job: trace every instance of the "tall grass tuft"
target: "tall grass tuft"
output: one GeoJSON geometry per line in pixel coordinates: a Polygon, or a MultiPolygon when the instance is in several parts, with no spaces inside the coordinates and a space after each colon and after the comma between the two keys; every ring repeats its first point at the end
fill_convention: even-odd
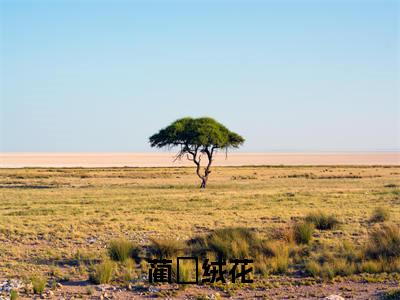
{"type": "Polygon", "coordinates": [[[95,266],[94,266],[89,276],[90,281],[91,281],[96,284],[103,284],[108,283],[111,281],[114,271],[114,267],[115,269],[114,263],[111,261],[107,260],[95,266]]]}
{"type": "Polygon", "coordinates": [[[370,258],[377,259],[392,259],[400,257],[400,228],[395,225],[385,225],[378,229],[377,229],[370,234],[368,243],[365,250],[365,255],[370,258]]]}
{"type": "Polygon", "coordinates": [[[179,265],[179,273],[176,275],[179,276],[179,282],[189,282],[195,280],[196,276],[195,271],[195,264],[190,260],[180,260],[179,265]]]}
{"type": "Polygon", "coordinates": [[[339,224],[340,223],[335,216],[331,215],[327,215],[327,214],[321,211],[316,212],[308,214],[305,219],[306,221],[314,224],[317,229],[322,230],[331,230],[336,228],[339,224]]]}
{"type": "Polygon", "coordinates": [[[120,274],[122,280],[124,284],[128,285],[137,275],[135,267],[136,267],[134,261],[130,259],[128,259],[122,264],[120,274]]]}
{"type": "Polygon", "coordinates": [[[293,230],[294,238],[297,244],[308,244],[311,240],[313,232],[315,227],[313,223],[307,222],[299,222],[294,225],[293,230]]]}
{"type": "Polygon", "coordinates": [[[41,294],[44,292],[47,282],[48,281],[44,278],[39,276],[36,276],[31,279],[31,281],[33,290],[35,294],[41,294]]]}
{"type": "Polygon", "coordinates": [[[137,259],[138,257],[138,249],[134,243],[130,241],[123,239],[118,239],[120,240],[115,240],[111,241],[108,247],[108,254],[111,259],[115,261],[123,262],[127,260],[128,258],[132,258],[137,259]]]}
{"type": "Polygon", "coordinates": [[[271,259],[271,269],[272,273],[277,274],[283,274],[287,273],[289,266],[289,249],[287,245],[283,243],[278,243],[276,248],[274,252],[275,252],[275,256],[271,259]]]}
{"type": "Polygon", "coordinates": [[[388,221],[390,218],[390,212],[388,208],[384,207],[377,207],[373,212],[371,217],[369,221],[375,223],[388,221]]]}
{"type": "Polygon", "coordinates": [[[248,258],[253,251],[258,248],[261,242],[254,232],[249,229],[245,228],[226,228],[220,229],[214,231],[211,235],[207,236],[204,244],[212,251],[216,254],[218,258],[226,259],[233,258],[248,258]]]}
{"type": "Polygon", "coordinates": [[[382,265],[381,261],[372,260],[368,260],[368,261],[361,262],[361,263],[359,266],[359,272],[369,273],[371,274],[380,273],[382,270],[382,265]]]}

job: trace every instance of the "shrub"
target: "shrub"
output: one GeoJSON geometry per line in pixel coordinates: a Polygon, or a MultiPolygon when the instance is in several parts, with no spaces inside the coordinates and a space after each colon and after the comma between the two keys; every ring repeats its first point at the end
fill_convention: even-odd
{"type": "Polygon", "coordinates": [[[108,283],[111,281],[114,271],[114,263],[111,261],[107,260],[95,266],[92,270],[89,276],[90,281],[91,281],[96,284],[101,284],[108,283]]]}
{"type": "Polygon", "coordinates": [[[370,219],[370,222],[375,222],[373,223],[388,221],[390,217],[390,212],[387,208],[383,207],[377,207],[373,212],[373,213],[370,219]]]}
{"type": "Polygon", "coordinates": [[[314,231],[314,224],[307,222],[300,222],[295,224],[293,230],[296,243],[301,244],[307,244],[311,241],[312,235],[314,231]]]}
{"type": "Polygon", "coordinates": [[[179,253],[183,251],[184,247],[184,245],[182,241],[171,239],[152,239],[151,242],[150,249],[149,249],[151,254],[159,258],[171,258],[173,257],[178,256],[179,253]]]}
{"type": "Polygon", "coordinates": [[[108,249],[108,254],[111,259],[115,261],[125,262],[127,259],[131,257],[137,259],[138,257],[138,249],[135,245],[135,244],[130,241],[128,241],[124,239],[120,239],[118,240],[114,240],[110,242],[108,249]]]}
{"type": "Polygon", "coordinates": [[[339,223],[339,221],[334,216],[330,215],[328,215],[320,211],[319,212],[313,213],[308,214],[305,219],[306,221],[314,224],[317,229],[322,230],[331,230],[337,227],[339,223]]]}
{"type": "Polygon", "coordinates": [[[386,259],[396,258],[400,257],[400,230],[398,226],[394,225],[386,225],[370,233],[369,240],[365,250],[365,255],[370,258],[377,259],[381,258],[386,259]]]}
{"type": "Polygon", "coordinates": [[[47,282],[47,281],[45,278],[37,276],[36,276],[31,279],[32,285],[33,290],[35,294],[41,294],[44,292],[47,282]]]}

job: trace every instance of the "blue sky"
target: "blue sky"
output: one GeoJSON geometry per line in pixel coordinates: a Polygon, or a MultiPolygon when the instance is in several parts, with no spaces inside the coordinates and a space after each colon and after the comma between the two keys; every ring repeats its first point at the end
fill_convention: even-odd
{"type": "Polygon", "coordinates": [[[1,87],[0,151],[121,151],[126,152],[149,151],[148,137],[177,118],[188,116],[212,116],[247,139],[242,151],[355,151],[400,150],[399,50],[400,2],[387,0],[239,1],[16,1],[0,0],[1,17],[0,80],[1,87]]]}

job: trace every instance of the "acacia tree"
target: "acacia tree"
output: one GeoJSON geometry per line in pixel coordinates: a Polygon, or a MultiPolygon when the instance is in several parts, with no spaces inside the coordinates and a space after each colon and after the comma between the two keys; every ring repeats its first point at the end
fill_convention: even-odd
{"type": "Polygon", "coordinates": [[[181,159],[184,155],[189,160],[194,162],[196,166],[196,173],[201,180],[201,184],[200,188],[205,188],[207,183],[208,177],[211,172],[210,168],[213,160],[213,156],[220,148],[227,152],[229,148],[237,148],[244,143],[244,138],[236,133],[230,131],[223,125],[211,118],[205,117],[196,119],[188,117],[177,120],[167,127],[161,130],[149,138],[150,146],[159,148],[166,147],[170,148],[177,147],[180,149],[175,159],[181,159]],[[202,173],[201,160],[204,155],[208,160],[202,173]]]}

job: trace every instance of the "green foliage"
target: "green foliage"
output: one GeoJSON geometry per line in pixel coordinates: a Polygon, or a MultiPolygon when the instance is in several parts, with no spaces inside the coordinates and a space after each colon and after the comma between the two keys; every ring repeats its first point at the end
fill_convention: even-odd
{"type": "Polygon", "coordinates": [[[383,258],[385,259],[400,258],[400,228],[394,224],[392,225],[384,225],[382,228],[374,230],[370,235],[368,244],[366,245],[365,254],[368,257],[375,259],[383,258]]]}
{"type": "Polygon", "coordinates": [[[308,214],[306,218],[305,219],[306,221],[314,224],[317,229],[322,230],[331,230],[337,227],[339,223],[339,222],[335,217],[331,215],[327,215],[327,214],[321,211],[316,212],[308,214]]]}
{"type": "Polygon", "coordinates": [[[106,261],[94,266],[89,276],[90,281],[91,281],[96,284],[103,284],[108,283],[111,281],[114,271],[115,266],[113,262],[111,261],[106,260],[106,261]]]}
{"type": "Polygon", "coordinates": [[[310,241],[315,228],[314,224],[307,222],[300,222],[295,224],[293,230],[294,234],[294,238],[297,244],[308,244],[310,241]]]}
{"type": "Polygon", "coordinates": [[[31,279],[32,285],[33,290],[35,294],[41,294],[44,292],[47,282],[48,281],[44,278],[39,276],[36,276],[31,279]]]}
{"type": "Polygon", "coordinates": [[[128,258],[132,258],[137,259],[138,257],[138,249],[134,243],[130,241],[128,241],[124,239],[120,239],[118,240],[114,240],[110,242],[108,249],[108,254],[111,259],[115,261],[125,262],[128,258]]]}
{"type": "Polygon", "coordinates": [[[212,118],[204,117],[195,119],[188,117],[177,120],[166,128],[162,129],[156,134],[152,135],[149,139],[151,146],[160,148],[167,146],[175,146],[184,145],[204,147],[227,148],[231,147],[236,148],[243,144],[244,140],[240,135],[230,131],[224,126],[212,118]]]}
{"type": "Polygon", "coordinates": [[[370,221],[375,223],[380,222],[384,222],[389,220],[390,216],[390,212],[388,208],[384,207],[377,207],[373,212],[372,217],[371,215],[370,221]]]}

